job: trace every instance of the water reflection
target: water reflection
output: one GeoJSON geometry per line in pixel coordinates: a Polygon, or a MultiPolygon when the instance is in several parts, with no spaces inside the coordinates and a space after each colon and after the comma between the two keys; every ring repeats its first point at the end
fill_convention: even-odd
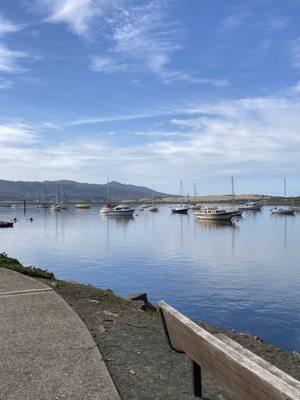
{"type": "Polygon", "coordinates": [[[244,212],[242,218],[232,223],[225,222],[196,220],[192,211],[189,215],[171,214],[169,206],[161,206],[159,213],[140,212],[138,216],[129,218],[99,215],[99,207],[92,207],[88,210],[76,210],[72,207],[65,211],[53,214],[47,209],[27,208],[27,216],[23,215],[23,209],[1,208],[1,218],[6,220],[19,219],[11,231],[0,231],[0,249],[30,265],[41,266],[54,272],[58,278],[90,283],[99,287],[109,287],[121,295],[142,290],[148,292],[151,301],[163,299],[191,317],[233,329],[251,332],[273,343],[291,350],[300,350],[300,322],[299,318],[300,300],[300,270],[298,264],[299,252],[298,239],[300,235],[300,214],[293,218],[271,218],[267,206],[263,212],[244,212]],[[28,222],[29,217],[34,217],[33,223],[28,222]]]}

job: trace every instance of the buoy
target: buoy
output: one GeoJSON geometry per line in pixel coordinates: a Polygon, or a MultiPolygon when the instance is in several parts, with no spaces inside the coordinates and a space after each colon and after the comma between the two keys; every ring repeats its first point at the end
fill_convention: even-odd
{"type": "Polygon", "coordinates": [[[17,218],[14,218],[13,221],[14,222],[16,223],[17,222],[17,218]]]}
{"type": "Polygon", "coordinates": [[[28,220],[31,222],[33,222],[33,218],[32,217],[28,220]]]}

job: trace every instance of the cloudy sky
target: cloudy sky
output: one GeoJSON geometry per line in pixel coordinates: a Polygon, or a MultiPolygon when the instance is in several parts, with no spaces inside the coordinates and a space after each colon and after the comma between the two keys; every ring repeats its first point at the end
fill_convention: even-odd
{"type": "Polygon", "coordinates": [[[2,0],[0,7],[0,179],[25,180],[66,179],[103,183],[106,177],[128,183],[154,185],[160,191],[177,192],[181,178],[184,183],[184,191],[191,191],[195,180],[199,194],[230,192],[230,175],[235,175],[237,192],[282,193],[282,179],[286,175],[290,194],[300,194],[300,2],[295,0],[133,0],[2,0]]]}

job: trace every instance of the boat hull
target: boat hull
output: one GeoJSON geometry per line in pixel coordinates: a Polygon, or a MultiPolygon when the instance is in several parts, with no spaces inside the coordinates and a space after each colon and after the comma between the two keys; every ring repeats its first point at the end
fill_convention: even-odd
{"type": "Polygon", "coordinates": [[[197,219],[202,220],[221,221],[231,221],[232,219],[235,215],[232,213],[226,213],[220,214],[222,213],[216,214],[198,213],[197,212],[196,217],[197,219]]]}
{"type": "Polygon", "coordinates": [[[134,213],[135,210],[118,211],[110,210],[112,211],[105,212],[106,215],[113,216],[121,216],[132,217],[134,213]]]}
{"type": "Polygon", "coordinates": [[[288,210],[283,209],[279,209],[277,210],[272,210],[271,213],[273,215],[294,215],[295,211],[296,210],[290,209],[286,209],[288,210]]]}
{"type": "Polygon", "coordinates": [[[187,214],[189,209],[187,208],[174,208],[173,210],[172,208],[172,213],[177,214],[187,214]]]}

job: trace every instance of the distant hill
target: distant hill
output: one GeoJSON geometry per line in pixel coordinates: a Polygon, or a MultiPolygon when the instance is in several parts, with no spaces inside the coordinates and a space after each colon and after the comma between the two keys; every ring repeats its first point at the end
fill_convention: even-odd
{"type": "MultiPolygon", "coordinates": [[[[11,201],[44,201],[45,197],[47,201],[54,201],[58,195],[60,202],[62,197],[62,193],[64,193],[64,198],[66,202],[97,202],[106,200],[107,184],[97,184],[81,183],[67,180],[55,181],[34,182],[26,181],[12,181],[0,180],[0,202],[11,201]]],[[[108,183],[109,197],[110,201],[115,201],[128,199],[139,200],[148,197],[152,197],[152,189],[143,186],[125,185],[115,181],[108,183]]],[[[155,192],[155,197],[160,197],[171,196],[160,192],[155,192]]]]}

